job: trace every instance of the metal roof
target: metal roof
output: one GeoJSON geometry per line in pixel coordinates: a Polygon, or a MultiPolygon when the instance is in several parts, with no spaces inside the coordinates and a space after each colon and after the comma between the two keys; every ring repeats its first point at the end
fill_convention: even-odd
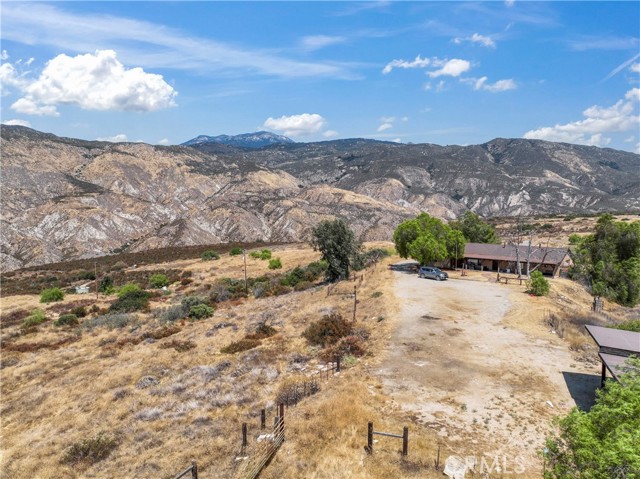
{"type": "Polygon", "coordinates": [[[624,373],[623,367],[625,366],[625,362],[627,358],[623,356],[615,355],[604,353],[599,353],[599,357],[600,357],[603,363],[610,372],[614,378],[614,379],[619,380],[619,376],[624,373]]]}
{"type": "MultiPolygon", "coordinates": [[[[512,244],[496,244],[474,243],[468,243],[465,245],[464,256],[465,258],[498,260],[505,261],[516,261],[517,257],[516,252],[516,245],[512,244]]],[[[561,263],[565,258],[569,252],[567,248],[554,248],[537,245],[531,245],[531,251],[530,262],[535,263],[552,264],[556,265],[561,263]]],[[[529,245],[519,245],[519,258],[521,262],[525,262],[528,253],[529,245]]]]}
{"type": "Polygon", "coordinates": [[[597,344],[603,353],[612,354],[619,356],[628,356],[632,354],[640,355],[640,333],[629,331],[590,325],[586,325],[585,328],[597,344]]]}

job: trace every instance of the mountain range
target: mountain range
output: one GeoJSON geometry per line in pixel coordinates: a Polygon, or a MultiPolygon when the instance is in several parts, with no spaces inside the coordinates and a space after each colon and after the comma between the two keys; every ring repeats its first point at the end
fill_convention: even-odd
{"type": "Polygon", "coordinates": [[[226,139],[193,141],[190,146],[154,146],[141,143],[114,143],[64,138],[23,127],[1,126],[2,176],[0,251],[3,272],[27,266],[127,251],[137,251],[159,247],[243,241],[307,241],[312,227],[323,219],[342,217],[362,240],[389,239],[397,223],[422,211],[450,220],[469,209],[485,216],[640,211],[640,155],[611,149],[520,139],[496,139],[481,145],[462,146],[408,145],[360,139],[305,143],[282,141],[258,148],[225,144],[226,139]]]}
{"type": "Polygon", "coordinates": [[[181,144],[183,146],[196,146],[209,143],[217,143],[240,148],[260,148],[275,144],[284,144],[295,143],[289,138],[264,131],[234,135],[222,135],[214,136],[200,135],[181,144]]]}

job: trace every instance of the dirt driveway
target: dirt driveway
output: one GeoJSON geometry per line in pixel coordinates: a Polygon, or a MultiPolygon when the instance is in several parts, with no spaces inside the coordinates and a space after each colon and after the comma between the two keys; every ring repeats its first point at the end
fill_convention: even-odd
{"type": "Polygon", "coordinates": [[[446,451],[462,456],[488,457],[491,462],[498,456],[503,463],[502,473],[510,473],[504,468],[520,466],[518,477],[540,477],[542,466],[540,455],[551,417],[565,412],[576,404],[572,396],[594,393],[583,386],[594,385],[594,371],[574,361],[566,345],[550,335],[537,337],[506,325],[503,319],[512,306],[511,295],[523,295],[523,291],[492,283],[453,279],[443,282],[417,278],[417,274],[395,271],[395,295],[400,303],[400,317],[387,355],[379,371],[385,390],[401,408],[411,412],[416,421],[436,430],[446,451]]]}

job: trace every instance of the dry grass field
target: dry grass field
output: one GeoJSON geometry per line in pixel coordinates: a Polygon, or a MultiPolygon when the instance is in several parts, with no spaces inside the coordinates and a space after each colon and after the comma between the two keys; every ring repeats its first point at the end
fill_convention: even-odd
{"type": "MultiPolygon", "coordinates": [[[[156,311],[179,303],[184,296],[210,294],[217,278],[243,279],[242,257],[225,255],[215,262],[192,259],[136,267],[137,275],[162,269],[188,271],[193,282],[171,284],[168,295],[152,296],[149,311],[135,313],[122,323],[97,323],[95,318],[105,311],[91,313],[74,326],[55,326],[53,321],[80,301],[93,305],[94,296],[68,294],[61,303],[41,304],[37,295],[2,296],[1,388],[2,446],[1,470],[3,477],[56,478],[102,478],[106,477],[169,478],[196,459],[201,478],[233,477],[256,446],[262,407],[267,409],[268,423],[273,421],[278,395],[287,384],[303,380],[326,367],[322,348],[310,345],[301,335],[310,324],[335,311],[350,320],[353,313],[353,282],[341,282],[329,296],[326,284],[277,296],[238,298],[218,303],[212,318],[163,322],[156,311]],[[277,330],[275,335],[263,339],[258,347],[233,354],[222,353],[220,349],[251,334],[265,321],[277,330]],[[47,321],[27,328],[12,313],[42,307],[47,321]],[[249,447],[241,452],[241,423],[249,426],[249,447]]],[[[359,281],[356,332],[367,352],[343,360],[343,371],[320,380],[320,391],[286,410],[287,439],[263,474],[262,478],[432,478],[443,476],[433,468],[438,446],[442,447],[442,461],[449,452],[433,424],[426,423],[394,401],[378,371],[392,352],[394,335],[402,325],[394,274],[387,266],[400,259],[395,255],[364,271],[364,281],[359,281]],[[377,436],[372,457],[365,452],[367,421],[374,421],[376,429],[400,434],[404,425],[410,428],[409,457],[400,457],[401,440],[377,436]]],[[[500,286],[508,290],[511,307],[505,313],[504,324],[532,337],[542,338],[567,351],[572,360],[594,365],[593,350],[581,327],[584,321],[605,321],[589,315],[590,297],[581,287],[566,279],[553,280],[550,297],[535,299],[524,293],[524,286],[500,286]]],[[[316,261],[319,255],[305,245],[283,245],[272,248],[274,257],[281,257],[284,271],[316,261]]],[[[247,258],[249,277],[272,274],[263,260],[247,258]]],[[[491,282],[495,276],[477,272],[461,279],[451,272],[451,281],[491,282]]],[[[639,313],[607,305],[607,312],[614,320],[639,313]]],[[[117,297],[100,295],[96,309],[106,308],[117,297]]],[[[368,246],[391,247],[388,242],[368,246]]]]}

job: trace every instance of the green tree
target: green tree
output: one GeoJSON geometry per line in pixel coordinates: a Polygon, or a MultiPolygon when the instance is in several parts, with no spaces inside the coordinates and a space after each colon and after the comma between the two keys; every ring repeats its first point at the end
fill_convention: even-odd
{"type": "Polygon", "coordinates": [[[322,254],[322,259],[327,262],[326,276],[329,281],[335,281],[344,278],[348,278],[352,258],[359,252],[361,248],[360,244],[356,241],[354,232],[349,228],[342,219],[337,219],[332,221],[326,220],[319,223],[313,230],[313,235],[311,243],[314,249],[322,254]]]}
{"type": "Polygon", "coordinates": [[[547,295],[550,289],[550,285],[548,281],[541,272],[536,270],[531,273],[529,281],[529,287],[527,291],[535,296],[543,296],[547,295]]]}
{"type": "Polygon", "coordinates": [[[604,389],[598,391],[595,405],[586,413],[575,408],[566,416],[559,420],[559,433],[547,439],[545,456],[547,465],[544,479],[640,479],[640,454],[637,449],[640,442],[640,358],[629,358],[627,362],[626,373],[620,376],[619,381],[608,381],[604,389]]]}
{"type": "Polygon", "coordinates": [[[53,288],[49,288],[42,291],[40,295],[40,303],[46,303],[60,301],[64,300],[64,292],[59,288],[55,287],[53,288]]]}
{"type": "Polygon", "coordinates": [[[468,242],[477,243],[492,243],[496,244],[501,242],[494,227],[483,221],[480,216],[468,210],[459,220],[450,222],[450,226],[452,229],[461,231],[468,242]]]}
{"type": "Polygon", "coordinates": [[[574,265],[570,272],[571,276],[590,287],[592,294],[606,297],[611,300],[627,306],[633,307],[640,302],[640,222],[627,223],[615,221],[614,216],[606,214],[599,217],[594,234],[583,237],[573,253],[573,259],[574,265]]]}
{"type": "Polygon", "coordinates": [[[443,260],[447,257],[447,253],[446,244],[441,241],[439,241],[427,231],[419,236],[416,240],[411,243],[409,247],[409,256],[422,264],[429,264],[436,261],[443,260]]]}
{"type": "Polygon", "coordinates": [[[104,276],[101,280],[99,286],[99,292],[101,292],[105,294],[111,294],[111,291],[112,293],[114,287],[112,278],[109,276],[104,276]]]}
{"type": "Polygon", "coordinates": [[[128,283],[117,289],[119,290],[117,292],[118,297],[121,297],[130,292],[135,291],[140,291],[141,288],[136,284],[134,283],[128,283]]]}

